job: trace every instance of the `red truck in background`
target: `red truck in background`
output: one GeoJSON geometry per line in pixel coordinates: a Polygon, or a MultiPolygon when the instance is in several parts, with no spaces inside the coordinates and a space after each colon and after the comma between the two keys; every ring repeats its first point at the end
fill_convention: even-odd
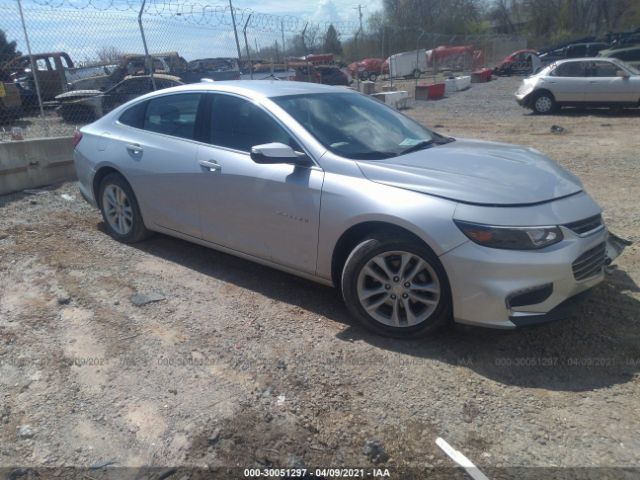
{"type": "Polygon", "coordinates": [[[453,46],[447,45],[443,45],[427,51],[427,65],[431,67],[436,67],[440,69],[465,70],[474,70],[483,66],[485,61],[484,54],[482,50],[477,49],[472,45],[453,46]]]}
{"type": "Polygon", "coordinates": [[[357,76],[362,80],[366,80],[375,81],[379,75],[389,73],[388,63],[385,63],[385,60],[381,58],[366,58],[359,61],[349,64],[348,68],[352,76],[357,76]]]}

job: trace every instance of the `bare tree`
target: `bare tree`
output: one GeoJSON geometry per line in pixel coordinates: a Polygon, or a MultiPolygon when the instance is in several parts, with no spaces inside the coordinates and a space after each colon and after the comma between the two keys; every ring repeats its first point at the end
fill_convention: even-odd
{"type": "Polygon", "coordinates": [[[118,63],[124,54],[121,50],[114,46],[104,46],[99,49],[96,53],[98,58],[101,63],[108,64],[118,63]]]}

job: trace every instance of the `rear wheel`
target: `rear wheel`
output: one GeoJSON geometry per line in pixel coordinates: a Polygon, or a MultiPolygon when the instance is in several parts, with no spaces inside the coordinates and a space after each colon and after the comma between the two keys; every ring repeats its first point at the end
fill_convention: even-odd
{"type": "Polygon", "coordinates": [[[450,290],[446,273],[434,253],[425,245],[411,239],[400,239],[386,235],[377,235],[365,240],[356,246],[348,258],[343,269],[341,286],[344,299],[348,309],[365,327],[377,333],[398,338],[417,338],[431,334],[447,323],[451,318],[451,301],[450,290]]]}
{"type": "Polygon", "coordinates": [[[421,71],[419,69],[415,69],[413,72],[413,76],[415,79],[419,79],[421,74],[421,71]]]}
{"type": "Polygon", "coordinates": [[[370,81],[375,82],[377,79],[378,75],[375,73],[371,73],[368,78],[370,81]]]}
{"type": "Polygon", "coordinates": [[[532,107],[534,112],[538,114],[548,114],[553,112],[557,107],[555,100],[553,96],[550,92],[543,91],[536,94],[532,101],[532,107]]]}
{"type": "Polygon", "coordinates": [[[151,233],[145,226],[133,191],[127,181],[119,173],[110,173],[100,182],[99,195],[101,212],[109,234],[115,239],[125,243],[135,243],[148,237],[151,233]]]}

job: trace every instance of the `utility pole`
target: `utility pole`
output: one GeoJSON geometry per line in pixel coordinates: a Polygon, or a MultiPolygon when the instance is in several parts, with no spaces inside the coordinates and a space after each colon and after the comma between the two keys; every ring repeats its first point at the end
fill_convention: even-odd
{"type": "Polygon", "coordinates": [[[286,59],[285,35],[284,32],[284,20],[281,20],[281,30],[282,44],[283,58],[284,56],[285,71],[289,70],[288,69],[288,63],[286,59]]]}
{"type": "MultiPolygon", "coordinates": [[[[363,25],[362,21],[363,17],[362,10],[362,5],[358,3],[357,7],[353,7],[358,10],[359,20],[359,29],[356,33],[354,38],[355,42],[354,41],[356,53],[357,54],[359,50],[358,45],[358,37],[362,34],[363,30],[363,25]]],[[[359,75],[356,71],[357,75],[358,85],[359,87],[359,75]]]]}
{"type": "Polygon", "coordinates": [[[242,60],[241,59],[241,49],[240,47],[238,34],[236,24],[234,11],[232,3],[232,0],[229,0],[229,3],[232,21],[234,33],[238,56],[238,61],[242,60]]]}

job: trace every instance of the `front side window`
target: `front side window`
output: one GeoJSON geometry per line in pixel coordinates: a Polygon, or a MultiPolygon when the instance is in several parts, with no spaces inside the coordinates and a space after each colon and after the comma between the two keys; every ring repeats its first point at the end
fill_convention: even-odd
{"type": "Polygon", "coordinates": [[[356,93],[320,93],[275,97],[270,99],[282,108],[315,137],[327,149],[346,158],[376,160],[397,156],[419,147],[442,141],[443,137],[423,127],[416,122],[377,101],[356,93]]]}
{"type": "Polygon", "coordinates": [[[241,98],[222,94],[213,94],[212,99],[210,125],[210,134],[209,143],[220,146],[250,153],[252,146],[275,142],[283,143],[290,146],[296,150],[300,149],[288,133],[271,117],[261,109],[252,103],[241,98]]]}
{"type": "Polygon", "coordinates": [[[586,76],[586,72],[584,62],[577,62],[572,62],[564,63],[560,65],[555,69],[554,74],[555,76],[564,77],[582,77],[586,76]]]}
{"type": "Polygon", "coordinates": [[[619,69],[619,67],[614,64],[610,62],[598,61],[600,62],[594,62],[591,67],[591,76],[598,77],[616,77],[616,74],[619,69]]]}
{"type": "Polygon", "coordinates": [[[195,125],[201,94],[193,93],[184,93],[186,94],[167,95],[151,99],[148,102],[144,119],[144,129],[149,131],[182,138],[190,139],[194,138],[195,125]]]}

